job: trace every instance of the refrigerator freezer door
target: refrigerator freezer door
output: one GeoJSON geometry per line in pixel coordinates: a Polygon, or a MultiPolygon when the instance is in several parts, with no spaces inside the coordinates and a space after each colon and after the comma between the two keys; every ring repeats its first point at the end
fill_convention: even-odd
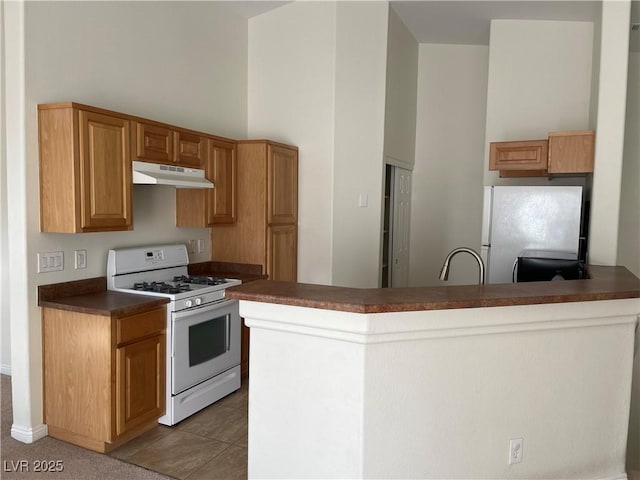
{"type": "Polygon", "coordinates": [[[513,265],[520,252],[525,249],[554,250],[577,252],[580,227],[582,196],[582,187],[505,187],[493,187],[490,234],[491,252],[488,264],[488,283],[511,283],[513,265]]]}

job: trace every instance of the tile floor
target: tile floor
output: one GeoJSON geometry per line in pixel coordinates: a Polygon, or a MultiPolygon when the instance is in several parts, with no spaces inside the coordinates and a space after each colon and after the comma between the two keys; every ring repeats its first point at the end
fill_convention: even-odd
{"type": "Polygon", "coordinates": [[[247,479],[247,439],[248,383],[245,382],[239,390],[174,426],[170,427],[160,425],[109,454],[114,457],[182,480],[247,479]]]}

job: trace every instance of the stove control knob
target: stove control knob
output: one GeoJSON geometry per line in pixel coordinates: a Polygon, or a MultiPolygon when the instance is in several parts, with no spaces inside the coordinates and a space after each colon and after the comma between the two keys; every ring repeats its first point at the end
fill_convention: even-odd
{"type": "Polygon", "coordinates": [[[197,305],[201,305],[202,301],[202,299],[200,298],[196,298],[195,300],[195,304],[197,305]]]}
{"type": "Polygon", "coordinates": [[[192,306],[193,305],[192,300],[185,300],[185,306],[188,308],[192,306]]]}

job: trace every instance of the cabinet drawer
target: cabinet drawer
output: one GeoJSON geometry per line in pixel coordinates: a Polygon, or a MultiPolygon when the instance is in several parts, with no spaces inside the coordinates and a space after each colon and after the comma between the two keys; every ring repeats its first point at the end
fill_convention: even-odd
{"type": "Polygon", "coordinates": [[[116,334],[116,340],[118,345],[127,343],[156,334],[165,330],[166,324],[166,317],[165,308],[163,307],[138,314],[117,319],[116,334]]]}

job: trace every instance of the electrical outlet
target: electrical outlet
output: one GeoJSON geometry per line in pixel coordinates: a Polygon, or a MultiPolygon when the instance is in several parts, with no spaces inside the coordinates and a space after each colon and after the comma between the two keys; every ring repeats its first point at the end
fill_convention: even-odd
{"type": "Polygon", "coordinates": [[[87,251],[85,250],[75,250],[75,269],[83,269],[87,268],[87,251]]]}
{"type": "Polygon", "coordinates": [[[189,254],[193,254],[197,253],[197,244],[196,240],[192,240],[189,240],[187,245],[188,251],[189,254]]]}
{"type": "Polygon", "coordinates": [[[64,270],[64,254],[61,250],[57,252],[41,252],[37,254],[38,264],[37,272],[42,273],[54,271],[59,271],[64,270]]]}
{"type": "Polygon", "coordinates": [[[509,443],[509,459],[508,464],[514,464],[522,462],[523,456],[523,441],[522,437],[517,439],[511,439],[509,443]]]}
{"type": "Polygon", "coordinates": [[[203,253],[205,250],[205,239],[198,239],[197,242],[197,253],[203,253]]]}

